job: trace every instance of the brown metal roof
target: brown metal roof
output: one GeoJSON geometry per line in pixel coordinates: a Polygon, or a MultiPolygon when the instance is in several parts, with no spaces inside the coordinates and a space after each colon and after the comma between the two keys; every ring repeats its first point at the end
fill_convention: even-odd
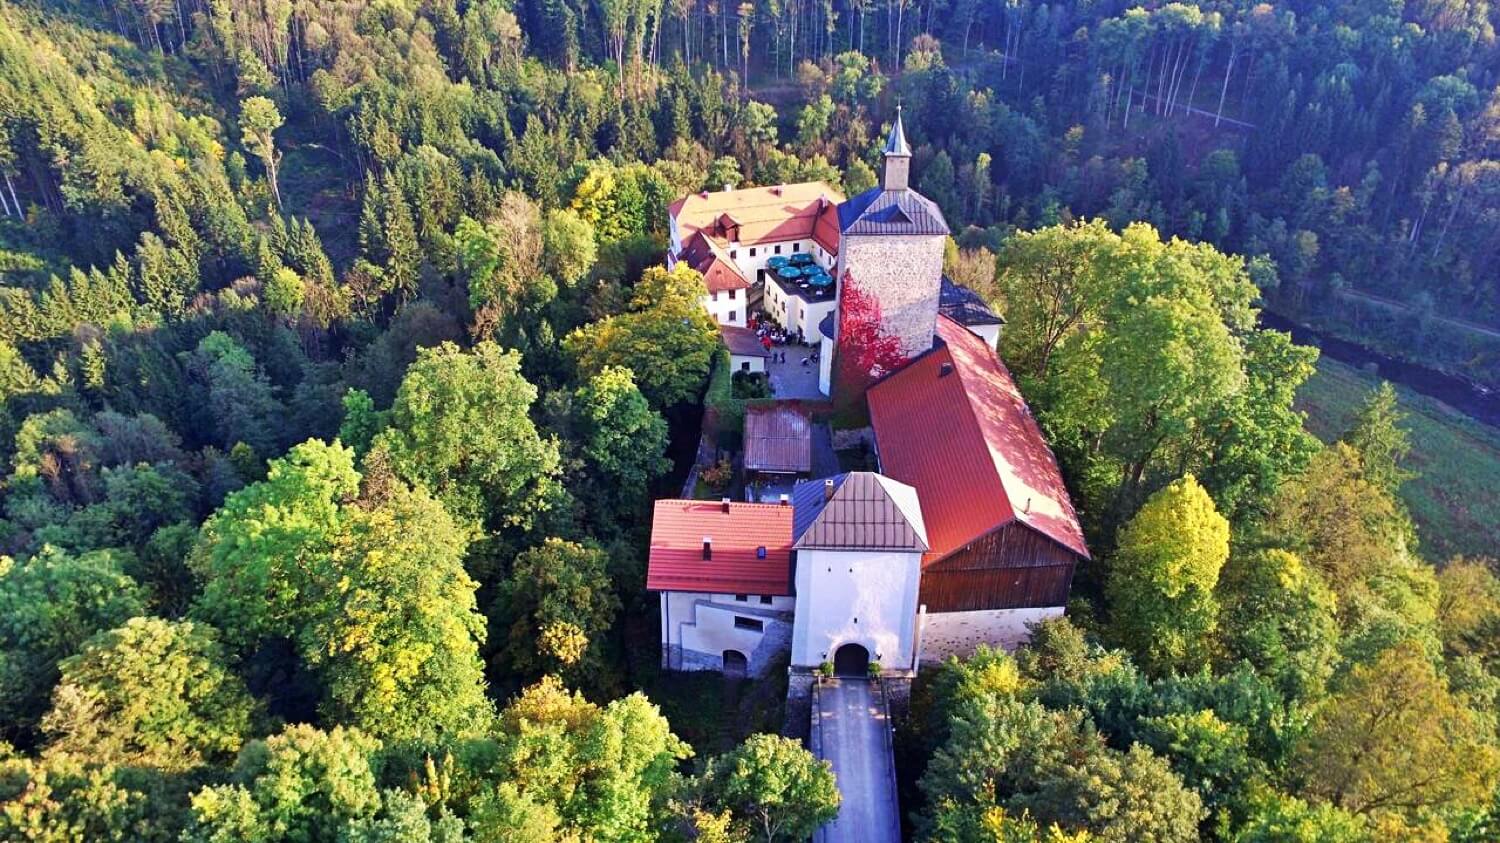
{"type": "Polygon", "coordinates": [[[756,356],[769,358],[770,354],[762,344],[757,334],[748,328],[730,325],[720,324],[718,327],[724,344],[731,354],[743,356],[756,356]]]}
{"type": "Polygon", "coordinates": [[[763,407],[749,407],[746,411],[744,435],[744,465],[747,470],[780,473],[810,473],[812,465],[811,425],[807,414],[794,405],[784,403],[763,407]]]}
{"type": "Polygon", "coordinates": [[[850,549],[875,549],[926,552],[929,548],[919,502],[915,488],[872,472],[853,472],[822,480],[807,481],[795,487],[793,498],[795,548],[850,549]]]}

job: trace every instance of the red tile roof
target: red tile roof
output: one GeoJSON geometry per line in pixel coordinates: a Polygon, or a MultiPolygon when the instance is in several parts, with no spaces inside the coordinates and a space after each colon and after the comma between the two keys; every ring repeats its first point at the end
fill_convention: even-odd
{"type": "Polygon", "coordinates": [[[746,246],[766,242],[792,241],[805,238],[815,239],[825,250],[837,252],[839,239],[838,234],[837,207],[845,197],[823,181],[688,194],[670,205],[669,212],[676,221],[685,252],[692,235],[698,231],[727,244],[727,235],[734,231],[739,243],[746,246]]]}
{"type": "Polygon", "coordinates": [[[931,548],[923,563],[929,566],[1006,523],[1020,521],[1086,559],[1089,555],[1079,523],[1054,456],[1008,371],[986,342],[954,321],[941,315],[936,322],[941,344],[868,390],[868,400],[883,474],[917,487],[931,548]]]}
{"type": "Polygon", "coordinates": [[[701,274],[709,292],[725,292],[731,290],[747,289],[750,285],[734,262],[728,258],[721,248],[699,231],[689,239],[678,259],[687,263],[701,274]]]}
{"type": "Polygon", "coordinates": [[[728,514],[718,502],[673,499],[656,501],[653,518],[646,587],[650,590],[785,596],[791,594],[791,551],[794,508],[777,504],[730,502],[728,514]],[[712,559],[702,559],[702,546],[705,537],[712,539],[712,559]],[[758,557],[758,549],[765,547],[765,558],[758,557]]]}

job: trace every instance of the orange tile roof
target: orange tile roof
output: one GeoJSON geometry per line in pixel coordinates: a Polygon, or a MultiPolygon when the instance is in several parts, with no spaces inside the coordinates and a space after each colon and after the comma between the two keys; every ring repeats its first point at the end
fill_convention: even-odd
{"type": "Polygon", "coordinates": [[[845,198],[824,182],[802,183],[689,194],[669,205],[669,212],[676,221],[684,249],[693,234],[700,231],[725,244],[730,231],[736,231],[738,243],[746,246],[766,242],[777,242],[807,238],[813,239],[826,250],[836,253],[838,245],[837,207],[845,198]]]}
{"type": "Polygon", "coordinates": [[[1051,449],[1007,370],[986,342],[953,320],[940,315],[936,331],[942,343],[870,389],[867,394],[882,472],[918,489],[931,547],[923,565],[933,564],[1002,525],[1018,520],[1086,559],[1089,555],[1079,523],[1051,449]]]}
{"type": "Polygon", "coordinates": [[[725,292],[731,290],[747,289],[750,285],[734,262],[730,260],[720,247],[700,232],[696,232],[688,241],[678,259],[687,263],[701,274],[709,292],[725,292]]]}
{"type": "Polygon", "coordinates": [[[791,594],[791,555],[793,508],[789,505],[730,502],[727,514],[720,502],[672,499],[655,502],[646,583],[647,590],[784,596],[791,594]],[[701,558],[704,537],[712,539],[711,560],[701,558]],[[765,558],[759,558],[759,548],[765,548],[765,558]]]}

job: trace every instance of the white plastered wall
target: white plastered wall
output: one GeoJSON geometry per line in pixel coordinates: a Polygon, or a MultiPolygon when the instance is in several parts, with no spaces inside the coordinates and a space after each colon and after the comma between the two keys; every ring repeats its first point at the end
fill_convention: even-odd
{"type": "Polygon", "coordinates": [[[798,550],[796,562],[796,619],[792,643],[792,666],[813,667],[832,659],[838,647],[846,643],[858,643],[886,668],[905,669],[911,668],[916,629],[917,600],[920,575],[920,554],[903,552],[798,550]]]}
{"type": "Polygon", "coordinates": [[[750,673],[758,673],[773,654],[764,645],[770,642],[772,651],[783,651],[785,646],[775,646],[776,640],[790,638],[791,614],[795,604],[794,598],[787,596],[772,597],[769,604],[760,603],[760,595],[746,595],[746,601],[737,600],[736,595],[668,591],[660,594],[663,645],[680,647],[687,656],[676,669],[717,669],[725,650],[735,650],[748,657],[750,673]],[[736,616],[762,621],[763,629],[759,631],[737,628],[734,622],[736,616]]]}
{"type": "Polygon", "coordinates": [[[719,324],[733,325],[746,328],[746,310],[748,290],[735,290],[731,299],[731,291],[723,291],[706,295],[700,299],[704,307],[719,324]]]}

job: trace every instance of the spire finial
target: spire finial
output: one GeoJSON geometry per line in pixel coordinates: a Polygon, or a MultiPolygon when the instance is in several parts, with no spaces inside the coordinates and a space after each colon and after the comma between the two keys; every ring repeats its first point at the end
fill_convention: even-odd
{"type": "Polygon", "coordinates": [[[887,156],[897,155],[910,157],[911,150],[907,142],[902,121],[902,105],[898,102],[896,109],[896,115],[883,153],[887,156]]]}

